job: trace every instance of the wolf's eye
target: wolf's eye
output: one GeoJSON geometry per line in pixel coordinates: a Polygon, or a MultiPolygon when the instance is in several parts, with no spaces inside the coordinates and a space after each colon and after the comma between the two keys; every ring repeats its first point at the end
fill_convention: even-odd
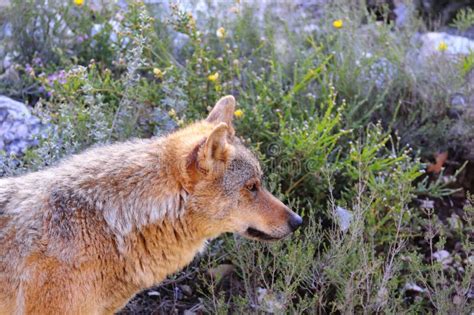
{"type": "Polygon", "coordinates": [[[254,193],[257,192],[258,188],[256,184],[254,183],[252,184],[250,184],[246,186],[246,189],[249,190],[249,191],[254,193]]]}

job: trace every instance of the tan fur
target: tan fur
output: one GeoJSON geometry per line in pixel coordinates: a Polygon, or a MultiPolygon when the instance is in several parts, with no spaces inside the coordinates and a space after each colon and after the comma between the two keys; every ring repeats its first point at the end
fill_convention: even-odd
{"type": "Polygon", "coordinates": [[[232,123],[235,101],[231,95],[219,101],[207,119],[193,124],[164,138],[134,141],[92,149],[63,161],[56,167],[14,178],[0,179],[0,314],[110,314],[120,309],[138,292],[161,281],[168,275],[187,265],[204,246],[206,241],[226,232],[235,232],[251,238],[280,239],[294,230],[287,222],[292,218],[300,219],[261,186],[261,171],[256,158],[235,138],[232,123]]]}

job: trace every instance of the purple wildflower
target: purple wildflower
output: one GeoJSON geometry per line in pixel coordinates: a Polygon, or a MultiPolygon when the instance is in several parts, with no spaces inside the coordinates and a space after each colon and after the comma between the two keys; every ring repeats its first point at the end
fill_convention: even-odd
{"type": "Polygon", "coordinates": [[[86,34],[82,34],[84,35],[78,35],[76,39],[77,43],[80,43],[78,44],[82,43],[88,39],[89,39],[89,36],[86,34]]]}
{"type": "Polygon", "coordinates": [[[26,64],[25,67],[25,72],[29,74],[29,75],[33,75],[34,74],[34,70],[32,66],[30,64],[26,64]]]}
{"type": "Polygon", "coordinates": [[[39,57],[35,57],[32,62],[33,62],[34,65],[42,67],[43,65],[42,59],[39,57]]]}
{"type": "Polygon", "coordinates": [[[65,71],[64,70],[60,70],[60,71],[52,73],[53,74],[48,75],[47,79],[50,86],[57,82],[60,84],[65,84],[67,81],[67,76],[65,71]]]}

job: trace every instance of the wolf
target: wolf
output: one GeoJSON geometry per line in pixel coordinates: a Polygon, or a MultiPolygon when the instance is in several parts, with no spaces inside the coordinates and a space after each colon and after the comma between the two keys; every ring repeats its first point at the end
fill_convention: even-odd
{"type": "Polygon", "coordinates": [[[227,232],[236,233],[248,238],[268,241],[282,239],[302,225],[302,219],[266,190],[262,184],[262,170],[256,158],[237,137],[232,123],[236,102],[232,95],[219,100],[206,119],[194,123],[162,138],[137,140],[90,149],[47,169],[17,177],[0,179],[0,314],[112,314],[122,308],[136,293],[161,281],[190,263],[196,254],[202,250],[207,241],[227,232]]]}

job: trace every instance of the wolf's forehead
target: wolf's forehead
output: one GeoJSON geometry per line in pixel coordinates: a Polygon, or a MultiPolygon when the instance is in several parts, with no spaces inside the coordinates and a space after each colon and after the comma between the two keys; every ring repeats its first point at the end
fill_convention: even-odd
{"type": "Polygon", "coordinates": [[[235,190],[235,187],[239,187],[244,185],[247,181],[255,177],[260,178],[262,174],[258,161],[249,151],[245,150],[244,152],[241,152],[234,157],[234,158],[229,164],[225,172],[223,180],[224,180],[224,188],[231,190],[235,190]]]}

